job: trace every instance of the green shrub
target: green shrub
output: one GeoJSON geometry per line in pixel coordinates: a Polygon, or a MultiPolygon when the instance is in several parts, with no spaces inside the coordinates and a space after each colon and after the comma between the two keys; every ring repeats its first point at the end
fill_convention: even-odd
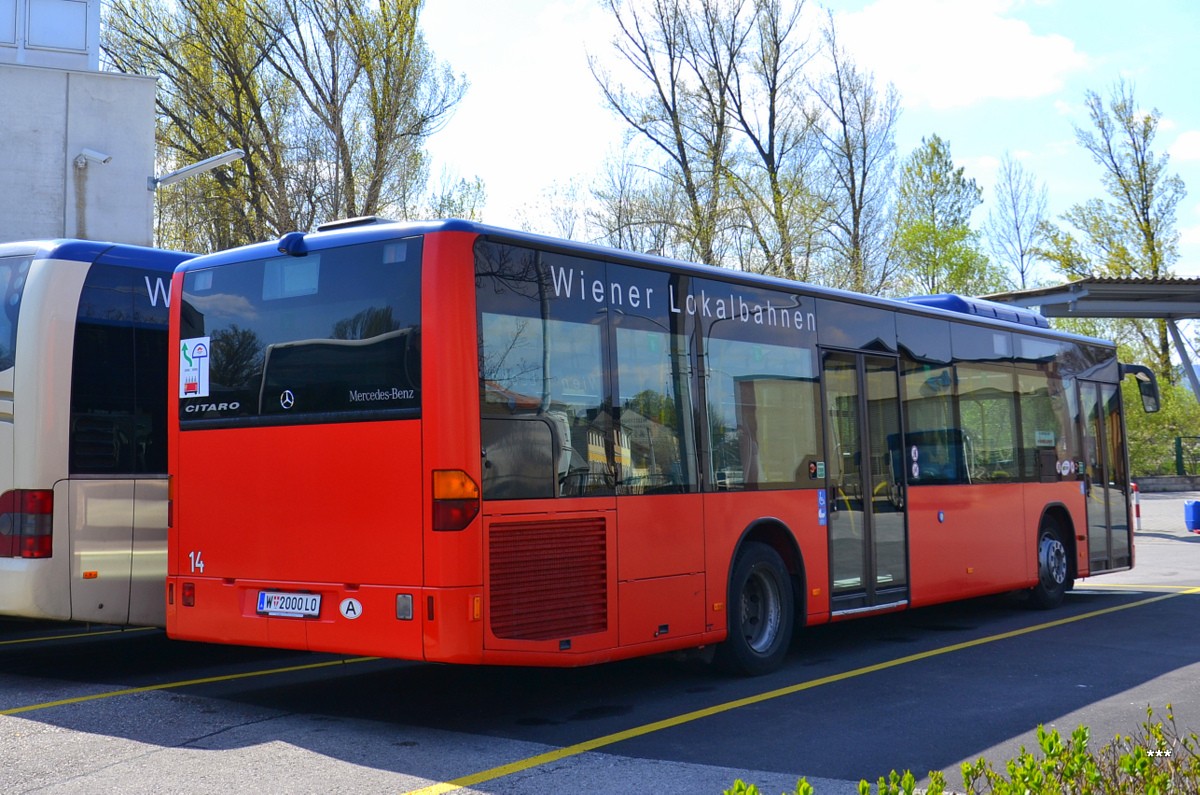
{"type": "MultiPolygon", "coordinates": [[[[1200,739],[1195,732],[1180,734],[1171,705],[1167,705],[1165,722],[1154,720],[1152,709],[1147,708],[1147,719],[1132,736],[1118,736],[1095,753],[1089,749],[1090,730],[1080,725],[1065,742],[1057,730],[1037,729],[1038,753],[1027,752],[1023,746],[1017,756],[1006,763],[1002,773],[984,759],[962,765],[964,791],[973,795],[1159,795],[1200,792],[1200,739]]],[[[899,773],[892,771],[888,777],[877,779],[876,790],[877,795],[914,795],[917,781],[911,772],[899,773]]],[[[929,773],[930,785],[923,792],[933,795],[946,793],[944,777],[937,771],[929,773]]],[[[756,786],[738,780],[724,795],[761,795],[756,786]]],[[[797,784],[795,795],[813,795],[814,789],[802,777],[797,784]]],[[[865,779],[859,783],[859,795],[871,795],[871,785],[865,779]]]]}

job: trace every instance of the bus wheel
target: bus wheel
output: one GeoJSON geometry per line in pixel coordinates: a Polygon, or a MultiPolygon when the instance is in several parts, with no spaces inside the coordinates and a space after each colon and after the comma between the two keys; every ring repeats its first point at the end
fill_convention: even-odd
{"type": "Polygon", "coordinates": [[[1062,603],[1066,591],[1074,585],[1069,575],[1070,567],[1067,549],[1062,540],[1062,533],[1057,521],[1046,518],[1039,532],[1038,549],[1038,570],[1039,582],[1030,592],[1031,601],[1034,606],[1043,609],[1055,608],[1062,603]]]}
{"type": "Polygon", "coordinates": [[[781,666],[789,647],[794,621],[794,600],[790,578],[779,554],[767,544],[749,541],[738,556],[729,585],[728,616],[728,637],[717,649],[717,662],[727,670],[746,675],[760,675],[776,670],[781,666]]]}

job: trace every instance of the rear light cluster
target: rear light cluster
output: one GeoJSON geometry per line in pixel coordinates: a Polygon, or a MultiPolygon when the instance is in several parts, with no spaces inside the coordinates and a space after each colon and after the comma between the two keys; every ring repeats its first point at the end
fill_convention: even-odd
{"type": "Polygon", "coordinates": [[[0,496],[0,557],[39,558],[49,558],[52,554],[53,491],[47,490],[29,490],[21,489],[6,492],[0,496]]]}
{"type": "Polygon", "coordinates": [[[433,530],[452,531],[465,529],[478,514],[480,509],[480,491],[478,486],[468,474],[460,470],[434,470],[433,475],[433,530]]]}

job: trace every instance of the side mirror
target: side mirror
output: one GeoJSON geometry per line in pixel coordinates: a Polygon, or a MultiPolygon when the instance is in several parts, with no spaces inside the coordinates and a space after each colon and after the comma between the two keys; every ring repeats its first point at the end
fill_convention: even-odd
{"type": "Polygon", "coordinates": [[[1150,368],[1142,365],[1123,363],[1119,365],[1121,378],[1131,375],[1136,379],[1143,406],[1143,410],[1147,413],[1154,413],[1160,410],[1160,397],[1156,375],[1150,368]]]}

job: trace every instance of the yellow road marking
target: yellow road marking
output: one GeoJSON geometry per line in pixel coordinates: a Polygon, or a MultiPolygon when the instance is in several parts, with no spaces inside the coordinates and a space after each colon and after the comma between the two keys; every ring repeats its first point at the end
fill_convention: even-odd
{"type": "Polygon", "coordinates": [[[8,716],[40,710],[127,695],[180,688],[189,686],[232,681],[270,675],[320,669],[340,665],[378,660],[378,657],[359,657],[277,668],[187,680],[104,692],[3,710],[0,710],[0,716],[8,716]]]}
{"type": "Polygon", "coordinates": [[[411,791],[406,795],[440,795],[490,781],[638,737],[807,690],[955,652],[1158,602],[1184,595],[1200,594],[1200,586],[1078,615],[918,653],[738,699],[589,740],[446,782],[438,783],[411,791]]]}
{"type": "Polygon", "coordinates": [[[89,631],[57,635],[5,640],[0,641],[0,646],[23,644],[90,637],[98,637],[108,635],[147,631],[155,631],[156,627],[130,627],[118,629],[97,631],[89,631]]]}

